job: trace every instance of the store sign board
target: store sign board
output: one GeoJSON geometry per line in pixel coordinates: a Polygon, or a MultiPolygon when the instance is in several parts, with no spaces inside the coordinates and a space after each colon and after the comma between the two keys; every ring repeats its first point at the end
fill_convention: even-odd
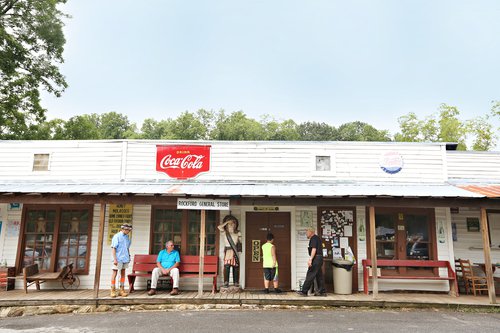
{"type": "Polygon", "coordinates": [[[186,179],[193,178],[204,172],[208,172],[210,169],[210,145],[157,145],[156,168],[157,172],[162,172],[173,178],[180,179],[186,179]]]}
{"type": "Polygon", "coordinates": [[[229,210],[229,199],[218,199],[196,198],[177,198],[177,209],[203,210],[229,210]]]}

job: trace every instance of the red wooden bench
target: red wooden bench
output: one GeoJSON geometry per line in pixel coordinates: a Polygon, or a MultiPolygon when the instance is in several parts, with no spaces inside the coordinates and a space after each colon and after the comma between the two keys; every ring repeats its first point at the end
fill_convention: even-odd
{"type": "MultiPolygon", "coordinates": [[[[136,277],[145,277],[151,279],[152,272],[155,267],[157,267],[157,255],[147,255],[135,254],[133,262],[132,273],[128,274],[128,280],[131,294],[134,290],[134,285],[136,277]]],[[[181,278],[199,278],[199,256],[189,255],[182,255],[179,269],[181,278]]],[[[204,264],[203,277],[211,277],[213,280],[212,293],[216,293],[217,289],[218,263],[218,256],[204,256],[204,264]]],[[[170,276],[161,276],[160,279],[172,280],[170,276]]]]}
{"type": "MultiPolygon", "coordinates": [[[[448,276],[422,275],[385,275],[377,276],[378,279],[400,279],[423,280],[448,280],[450,289],[449,293],[453,296],[458,296],[459,294],[455,271],[454,272],[449,261],[425,260],[389,260],[381,259],[377,261],[377,268],[390,267],[411,267],[434,268],[447,268],[448,276]]],[[[370,258],[362,260],[363,270],[363,283],[364,293],[368,295],[368,280],[373,277],[373,270],[367,269],[372,266],[370,258]],[[369,274],[371,270],[372,274],[369,274]]]]}

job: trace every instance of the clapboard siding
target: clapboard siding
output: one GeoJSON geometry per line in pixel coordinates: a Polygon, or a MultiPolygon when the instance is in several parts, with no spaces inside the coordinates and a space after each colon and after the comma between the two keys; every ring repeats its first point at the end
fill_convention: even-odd
{"type": "Polygon", "coordinates": [[[17,179],[28,180],[55,180],[59,181],[70,180],[85,180],[92,179],[118,181],[120,176],[122,153],[122,143],[118,141],[114,142],[102,141],[1,141],[0,146],[0,180],[13,180],[17,179]],[[34,154],[50,154],[50,160],[49,171],[32,171],[34,154]]]}
{"type": "Polygon", "coordinates": [[[469,151],[465,152],[448,151],[446,155],[447,157],[448,175],[450,179],[500,179],[500,152],[473,152],[469,151]]]}
{"type": "Polygon", "coordinates": [[[203,181],[223,180],[246,181],[327,180],[388,181],[397,182],[442,182],[446,173],[442,144],[379,143],[373,142],[191,142],[169,141],[111,140],[113,141],[17,141],[0,143],[0,179],[45,180],[99,180],[108,181],[131,180],[170,180],[169,176],[156,171],[156,144],[204,144],[211,145],[211,171],[198,176],[197,179],[203,181]],[[383,172],[380,166],[381,154],[395,150],[400,153],[404,162],[402,171],[393,175],[383,172]],[[33,153],[51,153],[50,170],[45,172],[32,172],[33,153]],[[332,156],[332,172],[321,173],[315,171],[315,157],[318,155],[332,156]]]}
{"type": "MultiPolygon", "coordinates": [[[[424,182],[442,182],[445,174],[443,158],[443,150],[441,145],[389,144],[384,145],[379,143],[363,142],[356,143],[350,142],[321,142],[317,143],[299,142],[199,142],[211,145],[211,171],[200,175],[196,179],[203,180],[273,180],[277,181],[292,180],[307,180],[319,178],[325,180],[343,180],[407,182],[416,180],[424,182]],[[402,155],[404,162],[403,170],[399,174],[391,175],[383,172],[379,165],[381,154],[390,151],[397,151],[402,155]],[[330,155],[333,159],[333,172],[322,174],[314,171],[316,155],[330,155]]],[[[170,179],[166,174],[156,172],[155,166],[156,160],[156,144],[181,144],[177,142],[170,142],[130,141],[128,145],[126,179],[170,179]]]]}
{"type": "MultiPolygon", "coordinates": [[[[480,219],[480,209],[465,208],[461,207],[458,214],[452,214],[452,223],[456,223],[457,235],[457,241],[453,243],[454,245],[454,253],[456,258],[469,259],[473,262],[484,262],[484,256],[482,239],[482,235],[480,231],[467,231],[467,218],[475,218],[480,219]]],[[[500,244],[494,242],[491,251],[491,263],[500,263],[500,244]]],[[[491,220],[490,232],[494,233],[493,239],[500,239],[500,219],[491,220]]]]}

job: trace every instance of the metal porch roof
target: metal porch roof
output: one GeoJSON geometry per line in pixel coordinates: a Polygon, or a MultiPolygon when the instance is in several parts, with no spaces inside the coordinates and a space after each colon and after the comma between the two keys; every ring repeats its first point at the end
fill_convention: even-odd
{"type": "Polygon", "coordinates": [[[218,183],[214,182],[196,183],[161,183],[127,182],[105,183],[100,182],[62,183],[38,182],[12,182],[0,184],[0,195],[12,193],[35,194],[67,194],[71,193],[88,194],[97,194],[101,193],[110,194],[160,195],[221,196],[236,196],[259,197],[263,196],[276,197],[381,197],[430,197],[475,198],[485,197],[485,193],[475,192],[448,184],[394,184],[372,183],[348,183],[307,182],[299,183],[288,182],[278,183],[218,183]]]}
{"type": "Polygon", "coordinates": [[[489,198],[500,198],[500,185],[458,185],[458,187],[466,190],[469,191],[483,195],[489,198]]]}

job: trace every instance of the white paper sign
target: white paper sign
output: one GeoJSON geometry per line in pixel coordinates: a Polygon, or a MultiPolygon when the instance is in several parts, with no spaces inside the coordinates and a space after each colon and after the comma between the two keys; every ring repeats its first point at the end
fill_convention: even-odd
{"type": "Polygon", "coordinates": [[[340,237],[340,248],[347,248],[349,246],[348,243],[348,238],[346,237],[340,237]]]}
{"type": "Polygon", "coordinates": [[[352,225],[345,225],[344,228],[344,236],[348,237],[352,237],[353,233],[352,232],[352,225]]]}
{"type": "Polygon", "coordinates": [[[335,259],[343,259],[341,249],[339,248],[333,248],[332,251],[332,258],[335,259]]]}

